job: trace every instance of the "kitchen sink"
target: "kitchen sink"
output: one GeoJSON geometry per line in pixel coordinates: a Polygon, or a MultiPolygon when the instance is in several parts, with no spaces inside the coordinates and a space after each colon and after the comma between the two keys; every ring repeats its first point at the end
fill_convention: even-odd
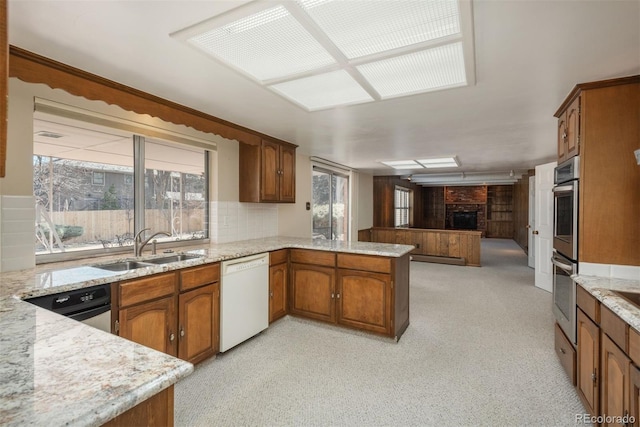
{"type": "Polygon", "coordinates": [[[634,292],[619,291],[615,291],[613,292],[624,298],[628,301],[635,305],[635,306],[640,307],[640,293],[634,292]]]}
{"type": "Polygon", "coordinates": [[[159,258],[145,260],[145,263],[160,264],[164,264],[183,261],[200,258],[204,255],[190,254],[174,254],[176,255],[167,256],[159,258]]]}
{"type": "Polygon", "coordinates": [[[137,269],[150,267],[154,265],[149,263],[136,261],[119,261],[121,262],[108,263],[110,264],[94,265],[93,267],[111,271],[125,271],[137,269]]]}

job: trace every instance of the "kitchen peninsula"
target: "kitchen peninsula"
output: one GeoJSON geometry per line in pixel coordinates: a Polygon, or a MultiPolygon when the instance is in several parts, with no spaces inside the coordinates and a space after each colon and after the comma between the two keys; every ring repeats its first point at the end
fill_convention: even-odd
{"type": "MultiPolygon", "coordinates": [[[[44,265],[31,269],[0,274],[0,343],[6,358],[0,366],[0,374],[5,380],[0,387],[0,423],[4,425],[41,425],[53,423],[63,425],[101,425],[159,393],[168,393],[167,401],[171,411],[173,402],[172,385],[193,371],[192,364],[96,329],[29,304],[20,299],[134,278],[281,249],[315,251],[319,254],[349,255],[349,269],[358,270],[361,261],[371,259],[389,259],[392,266],[389,285],[393,290],[385,294],[385,307],[389,307],[391,320],[388,331],[398,338],[409,324],[409,253],[414,246],[273,237],[216,245],[189,247],[190,252],[196,251],[203,256],[175,263],[117,273],[104,271],[97,275],[89,265],[121,259],[124,255],[44,265]]],[[[363,285],[358,271],[351,283],[356,287],[363,285]]],[[[335,270],[349,270],[337,260],[335,270]]]]}

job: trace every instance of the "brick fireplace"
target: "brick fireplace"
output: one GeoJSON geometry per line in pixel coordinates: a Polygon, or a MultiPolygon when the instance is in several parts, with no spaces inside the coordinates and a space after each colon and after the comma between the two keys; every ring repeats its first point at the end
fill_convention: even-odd
{"type": "Polygon", "coordinates": [[[461,186],[459,187],[446,187],[445,192],[445,202],[446,206],[445,215],[445,229],[473,229],[479,231],[486,232],[487,224],[486,206],[487,200],[487,186],[461,186]],[[457,215],[455,214],[475,213],[476,228],[470,228],[470,221],[473,215],[457,215]],[[462,221],[464,218],[467,222],[462,221]],[[457,217],[455,221],[453,217],[457,217]]]}

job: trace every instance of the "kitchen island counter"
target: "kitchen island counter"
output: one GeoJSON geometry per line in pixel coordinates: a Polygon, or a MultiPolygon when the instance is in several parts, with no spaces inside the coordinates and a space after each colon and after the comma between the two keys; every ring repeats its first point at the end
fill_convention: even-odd
{"type": "Polygon", "coordinates": [[[93,265],[134,258],[123,254],[40,265],[32,269],[0,273],[0,374],[4,380],[0,387],[0,425],[100,425],[169,387],[193,371],[192,364],[99,330],[25,302],[21,299],[134,278],[209,263],[288,248],[296,248],[391,257],[402,257],[414,248],[409,245],[400,245],[274,237],[221,244],[186,246],[181,248],[202,256],[178,262],[122,272],[115,272],[99,269],[93,265]]]}

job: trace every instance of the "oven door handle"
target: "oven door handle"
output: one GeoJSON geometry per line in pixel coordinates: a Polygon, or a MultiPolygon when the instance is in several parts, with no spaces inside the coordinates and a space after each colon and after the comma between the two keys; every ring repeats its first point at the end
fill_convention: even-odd
{"type": "Polygon", "coordinates": [[[558,267],[571,274],[573,273],[573,267],[572,265],[561,262],[556,258],[551,256],[551,260],[552,264],[558,267]]]}
{"type": "Polygon", "coordinates": [[[564,192],[568,192],[573,190],[574,189],[574,185],[572,184],[570,185],[562,185],[553,187],[552,191],[553,193],[564,192]]]}

